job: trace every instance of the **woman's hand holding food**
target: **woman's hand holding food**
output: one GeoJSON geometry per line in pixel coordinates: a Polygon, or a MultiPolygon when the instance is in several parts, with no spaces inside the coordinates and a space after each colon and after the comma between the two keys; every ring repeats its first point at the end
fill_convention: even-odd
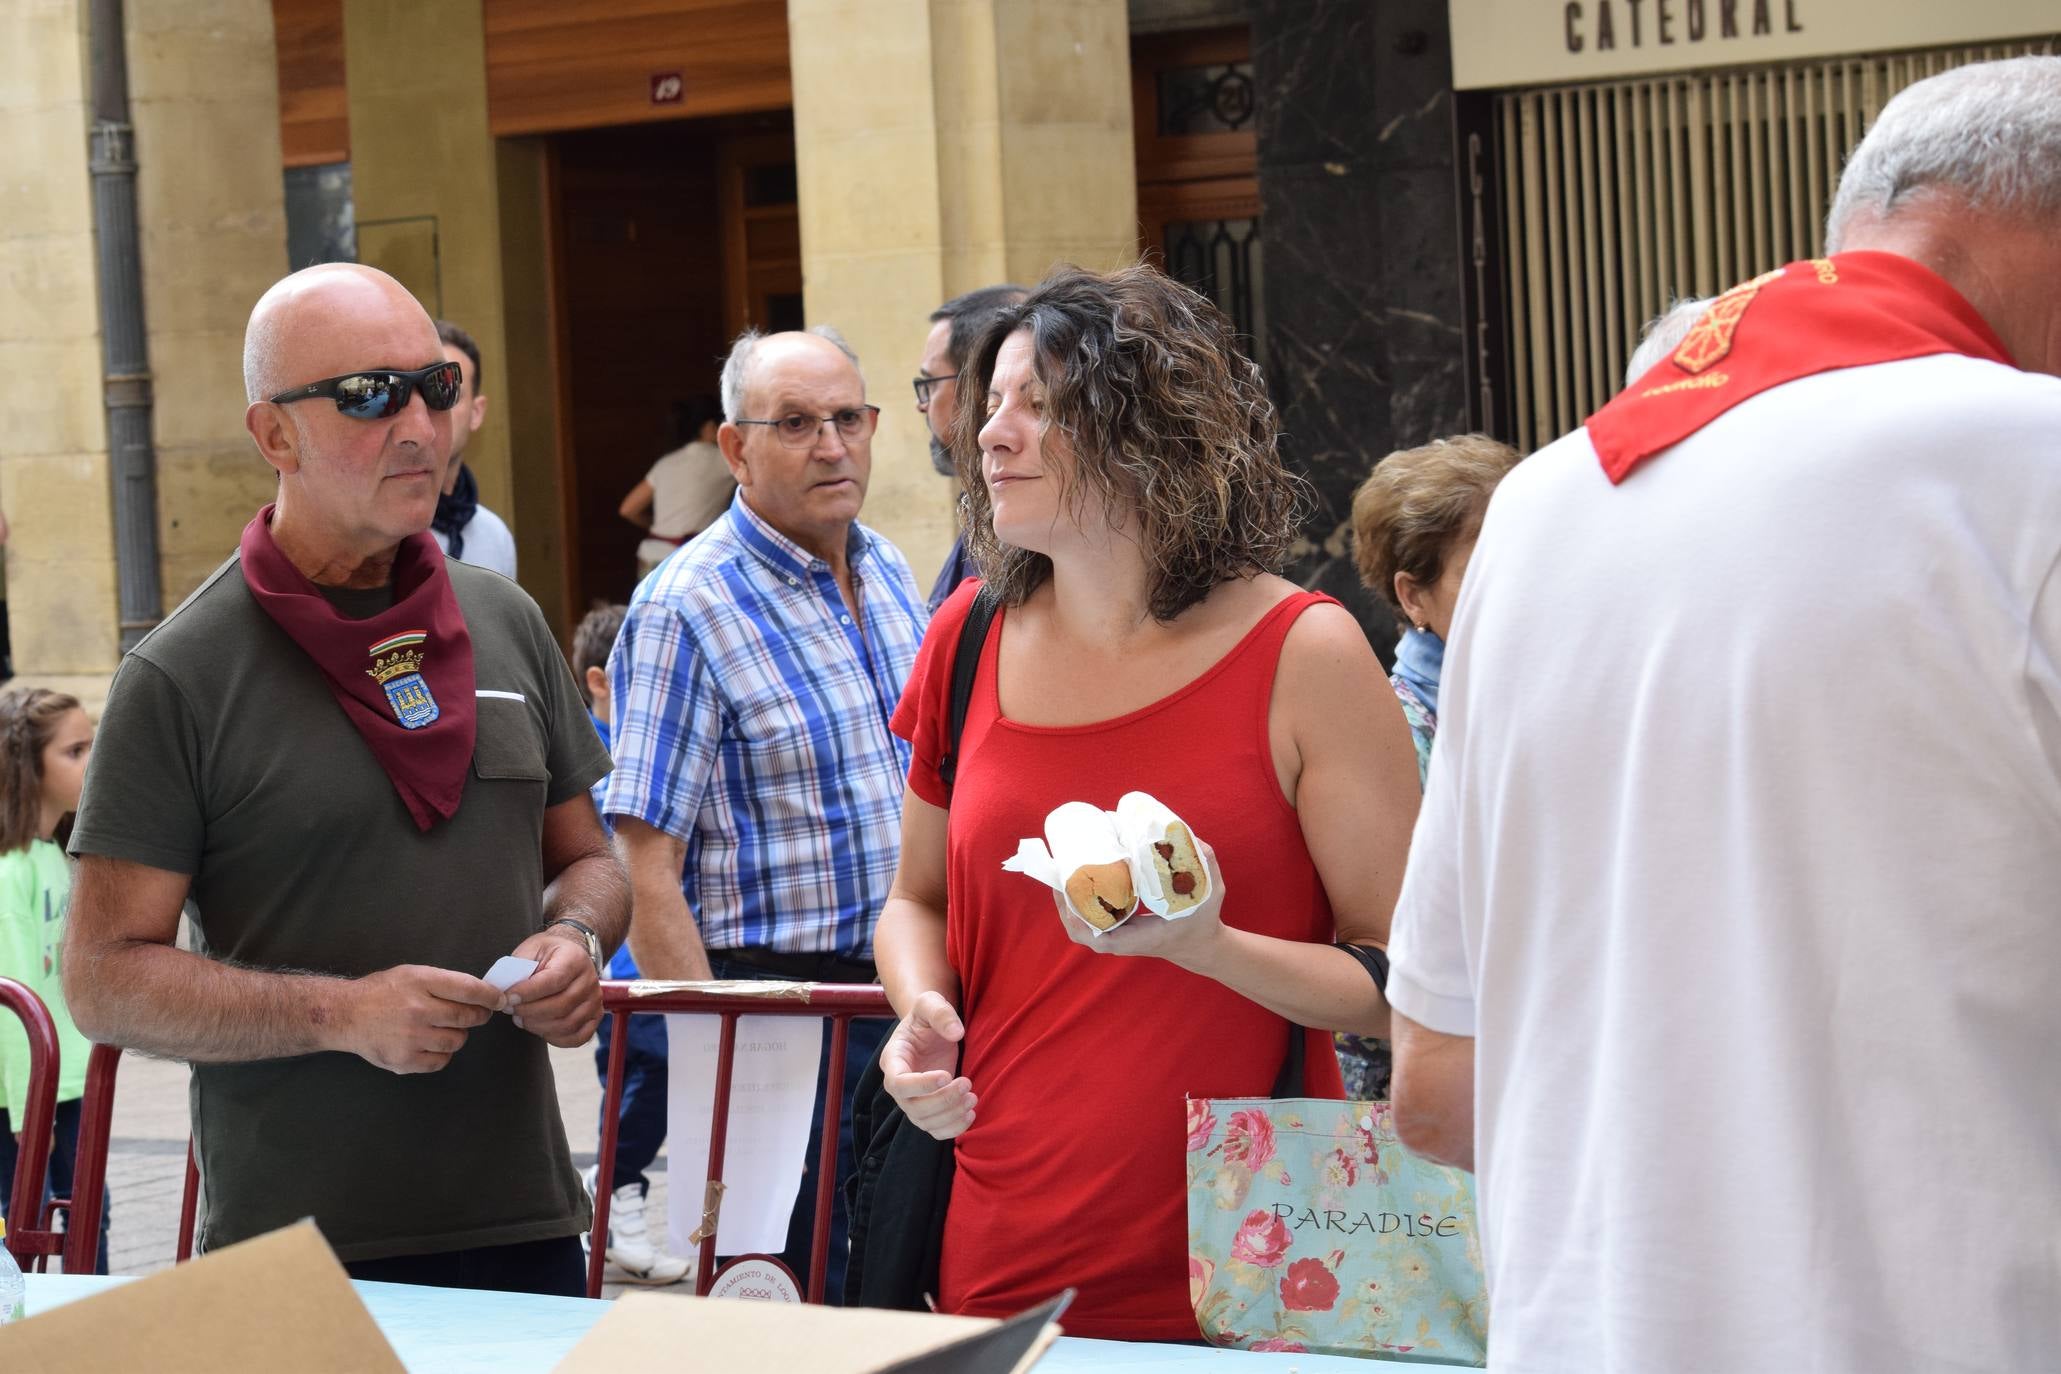
{"type": "Polygon", "coordinates": [[[1200,902],[1174,918],[1163,918],[1143,908],[1112,929],[1099,932],[1067,908],[1065,894],[1055,892],[1055,905],[1071,939],[1101,954],[1160,957],[1197,973],[1210,968],[1223,942],[1225,931],[1220,915],[1224,892],[1223,878],[1211,846],[1198,840],[1194,844],[1208,871],[1208,895],[1200,902]]]}
{"type": "Polygon", "coordinates": [[[947,998],[934,991],[922,993],[883,1046],[880,1059],[885,1086],[913,1123],[939,1140],[948,1140],[967,1130],[974,1118],[976,1099],[969,1079],[955,1075],[965,1026],[947,998]]]}

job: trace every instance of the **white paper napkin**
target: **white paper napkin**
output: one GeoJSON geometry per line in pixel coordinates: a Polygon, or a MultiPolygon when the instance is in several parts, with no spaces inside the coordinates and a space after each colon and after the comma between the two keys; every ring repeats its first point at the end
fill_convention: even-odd
{"type": "Polygon", "coordinates": [[[1135,867],[1131,854],[1118,836],[1113,815],[1084,802],[1068,802],[1050,812],[1045,821],[1045,839],[1022,839],[1015,854],[1003,862],[1004,870],[1024,874],[1056,891],[1067,910],[1078,916],[1099,935],[1104,931],[1084,917],[1065,892],[1066,879],[1085,864],[1123,863],[1132,868],[1135,887],[1135,867]]]}
{"type": "MultiPolygon", "coordinates": [[[[1126,848],[1139,898],[1146,908],[1167,919],[1177,919],[1188,914],[1192,906],[1177,912],[1169,912],[1171,894],[1163,890],[1154,858],[1154,847],[1165,842],[1169,827],[1178,824],[1189,830],[1190,840],[1194,840],[1193,831],[1170,809],[1149,794],[1133,791],[1121,797],[1114,816],[1120,840],[1126,848]]],[[[1200,874],[1200,887],[1195,906],[1208,899],[1213,883],[1205,863],[1200,874]]]]}
{"type": "MultiPolygon", "coordinates": [[[[1108,812],[1084,802],[1067,802],[1047,815],[1044,839],[1022,838],[1015,854],[1003,861],[1003,869],[1028,876],[1056,891],[1068,911],[1081,915],[1065,892],[1066,879],[1083,865],[1122,862],[1130,868],[1134,889],[1145,908],[1167,919],[1179,919],[1195,908],[1170,913],[1153,861],[1152,846],[1164,841],[1168,824],[1186,823],[1149,794],[1134,792],[1124,795],[1116,812],[1108,812]]],[[[1201,897],[1208,898],[1210,880],[1205,867],[1201,897]]],[[[1081,917],[1097,935],[1106,933],[1081,917]]],[[[1115,929],[1129,919],[1128,915],[1109,928],[1115,929]]]]}

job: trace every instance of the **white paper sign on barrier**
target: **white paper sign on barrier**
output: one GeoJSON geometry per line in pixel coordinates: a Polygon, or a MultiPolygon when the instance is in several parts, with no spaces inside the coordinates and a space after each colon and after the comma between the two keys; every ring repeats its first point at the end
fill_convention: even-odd
{"type": "MultiPolygon", "coordinates": [[[[717,1237],[717,1255],[778,1254],[785,1248],[789,1220],[800,1187],[825,1029],[824,1021],[810,1017],[746,1017],[739,1018],[723,1172],[725,1185],[717,1237]]],[[[701,1225],[721,1020],[713,1015],[668,1015],[669,1061],[668,1124],[669,1252],[688,1258],[699,1253],[699,1245],[688,1238],[701,1225]]]]}

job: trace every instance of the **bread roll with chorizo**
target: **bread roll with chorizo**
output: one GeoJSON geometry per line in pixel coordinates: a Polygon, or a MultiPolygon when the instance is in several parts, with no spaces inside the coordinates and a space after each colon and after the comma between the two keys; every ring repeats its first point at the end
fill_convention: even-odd
{"type": "Polygon", "coordinates": [[[1210,896],[1210,876],[1189,827],[1165,805],[1147,793],[1131,791],[1120,799],[1116,814],[1119,836],[1131,853],[1142,904],[1164,918],[1185,914],[1210,896]]]}
{"type": "Polygon", "coordinates": [[[1084,865],[1075,869],[1065,883],[1065,894],[1074,911],[1090,924],[1103,931],[1113,928],[1132,914],[1137,904],[1130,866],[1126,861],[1084,865]]]}
{"type": "Polygon", "coordinates": [[[1048,813],[1045,828],[1048,849],[1065,877],[1062,890],[1072,911],[1098,930],[1106,932],[1130,917],[1138,904],[1130,857],[1110,813],[1084,802],[1068,802],[1048,813]]]}

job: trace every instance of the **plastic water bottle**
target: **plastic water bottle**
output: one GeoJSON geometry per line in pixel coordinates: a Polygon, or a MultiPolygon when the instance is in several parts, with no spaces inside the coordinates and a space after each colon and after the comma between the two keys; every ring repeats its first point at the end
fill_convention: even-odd
{"type": "Polygon", "coordinates": [[[5,1222],[0,1220],[0,1325],[23,1319],[25,1312],[25,1281],[21,1270],[4,1244],[5,1222]]]}

